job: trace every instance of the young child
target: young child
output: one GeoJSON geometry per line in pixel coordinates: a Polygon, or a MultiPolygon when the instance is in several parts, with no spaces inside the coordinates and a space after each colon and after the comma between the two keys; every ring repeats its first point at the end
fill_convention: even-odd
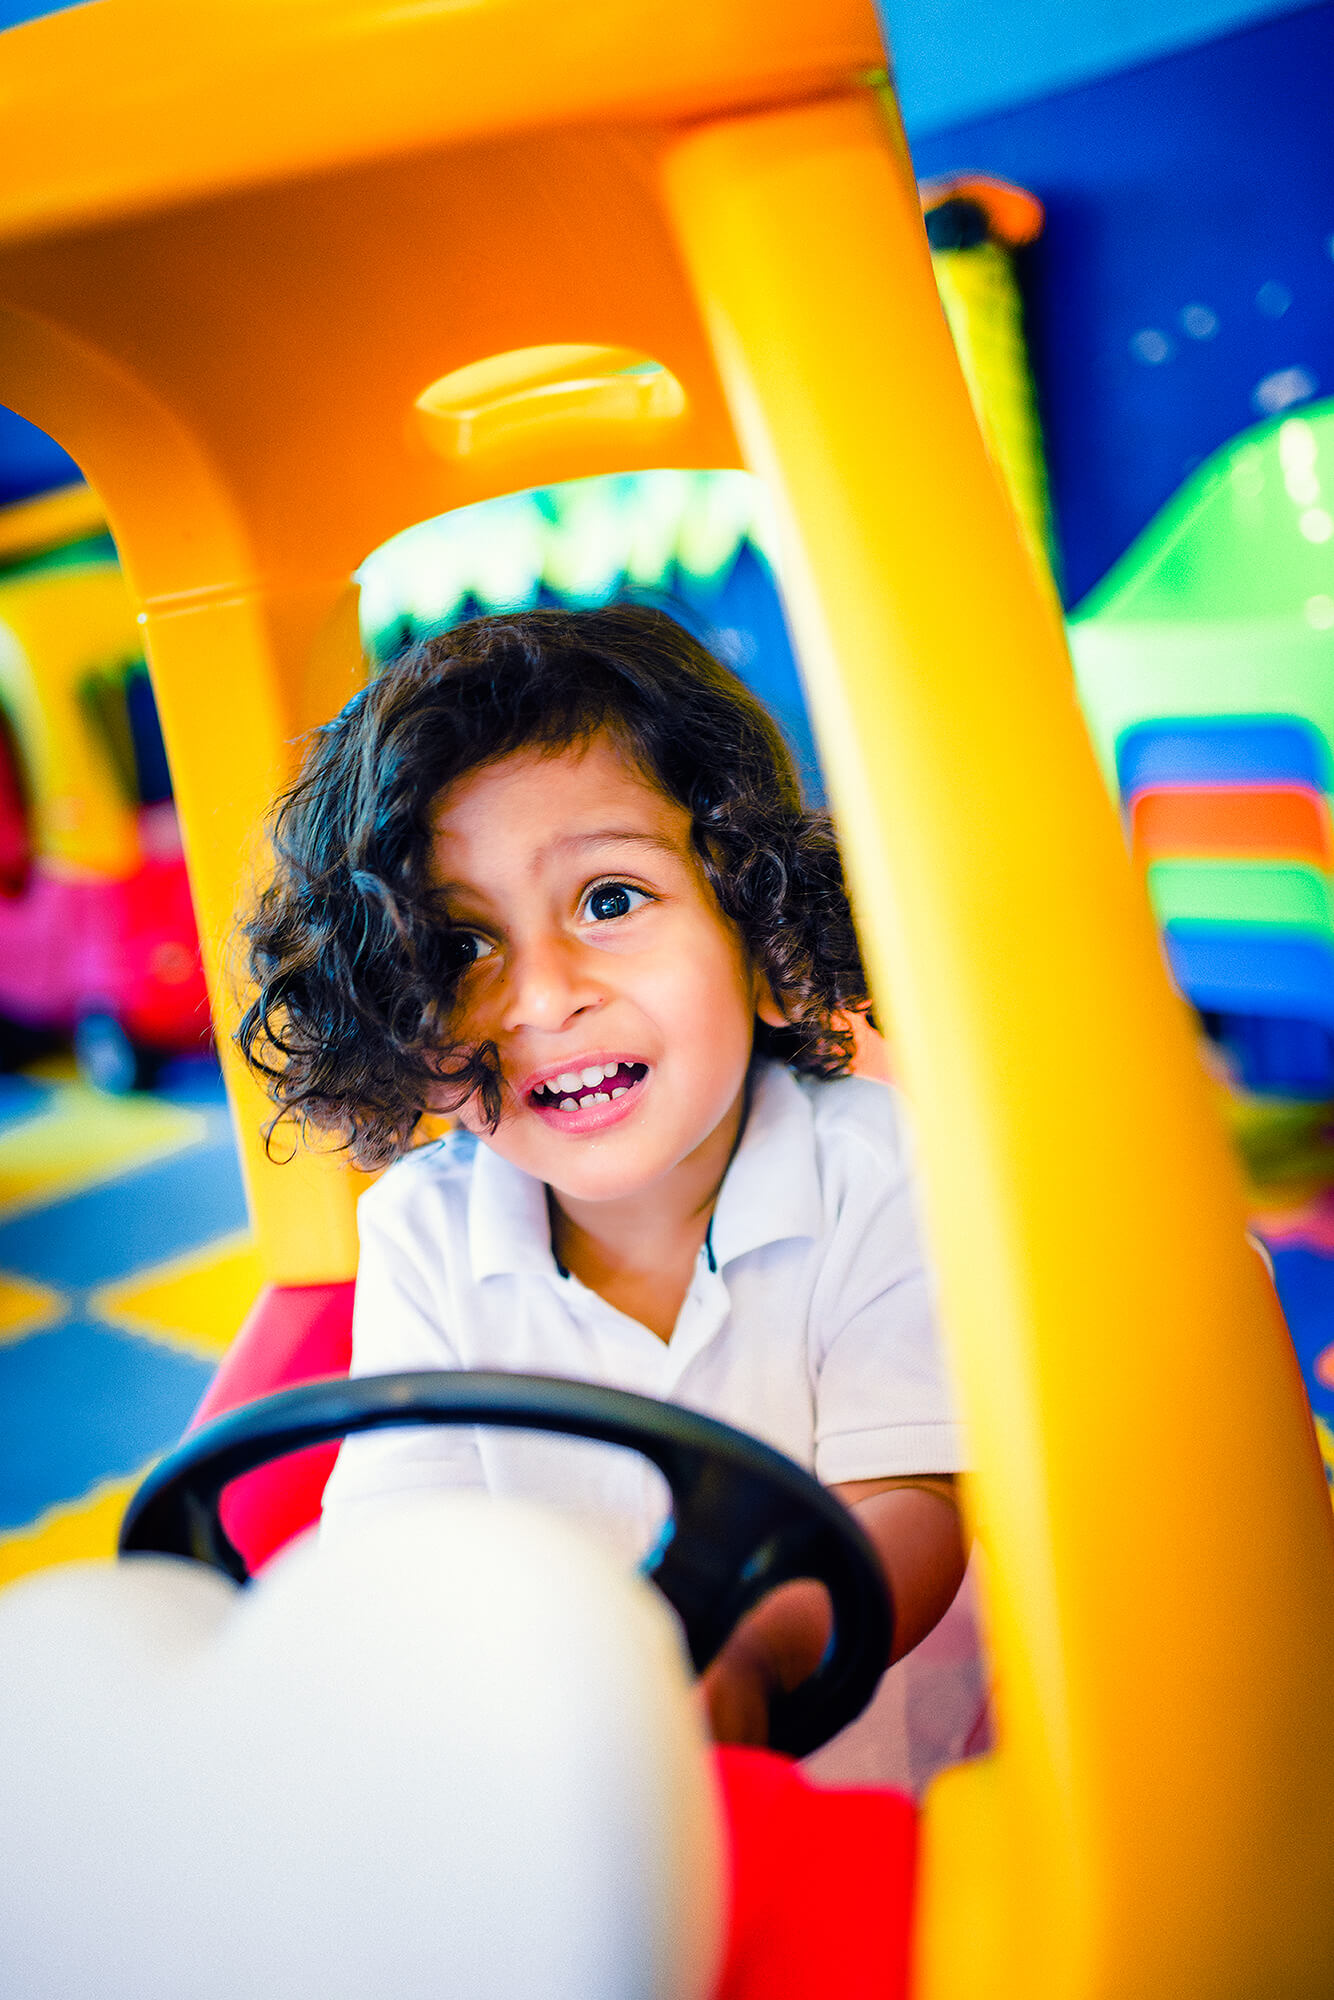
{"type": "MultiPolygon", "coordinates": [[[[910,1170],[893,1093],[846,1073],[854,1048],[847,1018],[870,1002],[829,819],[804,810],[790,758],[773,723],[741,683],[661,612],[620,607],[482,618],[421,645],[374,681],[319,733],[275,820],[276,871],[247,926],[257,992],[237,1039],[286,1116],[342,1137],[359,1163],[389,1169],[361,1202],[353,1370],[494,1369],[573,1376],[688,1404],[753,1432],[809,1468],[853,1509],[881,1558],[896,1603],[896,1658],[931,1630],[954,1598],[966,1561],[951,1479],[961,1462],[913,1212],[910,1170]],[[459,1126],[445,1141],[410,1149],[422,1112],[452,1112],[459,1126]]],[[[387,1494],[458,1483],[557,1502],[635,1555],[651,1544],[663,1513],[662,1483],[637,1457],[605,1446],[508,1431],[428,1430],[374,1434],[345,1444],[324,1500],[326,1534],[387,1494]]],[[[811,1673],[828,1643],[827,1600],[815,1585],[788,1584],[745,1620],[704,1680],[718,1738],[763,1743],[769,1694],[811,1673]]]]}

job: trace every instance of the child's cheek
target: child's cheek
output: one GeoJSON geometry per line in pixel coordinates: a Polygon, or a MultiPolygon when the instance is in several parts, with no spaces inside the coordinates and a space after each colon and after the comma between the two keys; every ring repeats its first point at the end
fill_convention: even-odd
{"type": "MultiPolygon", "coordinates": [[[[482,1102],[478,1094],[472,1093],[456,1111],[455,1116],[459,1125],[469,1132],[484,1139],[491,1136],[491,1127],[486,1117],[482,1102]]],[[[501,1118],[503,1123],[512,1113],[515,1107],[511,1094],[506,1088],[502,1094],[501,1118]]]]}

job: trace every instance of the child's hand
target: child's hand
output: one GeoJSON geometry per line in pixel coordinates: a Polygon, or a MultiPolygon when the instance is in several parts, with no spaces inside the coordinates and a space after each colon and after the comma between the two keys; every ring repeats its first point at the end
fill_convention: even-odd
{"type": "MultiPolygon", "coordinates": [[[[968,1556],[949,1475],[932,1478],[891,1478],[848,1483],[831,1489],[853,1509],[880,1557],[896,1606],[895,1660],[919,1642],[946,1611],[961,1581],[968,1556]]],[[[820,1585],[803,1581],[786,1584],[768,1595],[744,1618],[699,1683],[711,1731],[716,1742],[758,1746],[767,1745],[770,1696],[796,1687],[818,1668],[832,1634],[829,1597],[820,1585]]]]}
{"type": "Polygon", "coordinates": [[[767,1595],[741,1623],[702,1677],[700,1687],[712,1735],[717,1742],[762,1747],[768,1743],[769,1703],[772,1694],[796,1687],[814,1672],[825,1652],[831,1632],[831,1614],[827,1594],[819,1584],[804,1581],[787,1584],[767,1595]]]}
{"type": "Polygon", "coordinates": [[[726,1650],[712,1664],[700,1681],[699,1688],[712,1738],[716,1743],[764,1747],[768,1742],[769,1704],[772,1682],[762,1666],[751,1660],[733,1659],[726,1650]]]}

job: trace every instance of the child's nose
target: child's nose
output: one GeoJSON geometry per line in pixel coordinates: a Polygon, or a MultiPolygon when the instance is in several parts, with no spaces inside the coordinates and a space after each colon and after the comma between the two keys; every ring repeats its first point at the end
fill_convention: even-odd
{"type": "Polygon", "coordinates": [[[526,1027],[557,1032],[578,1014],[599,1004],[603,996],[596,976],[595,956],[573,938],[553,936],[528,941],[512,958],[504,1026],[511,1033],[526,1027]]]}

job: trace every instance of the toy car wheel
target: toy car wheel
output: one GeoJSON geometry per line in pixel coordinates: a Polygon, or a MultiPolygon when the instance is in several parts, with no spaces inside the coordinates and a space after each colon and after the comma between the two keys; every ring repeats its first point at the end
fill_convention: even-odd
{"type": "Polygon", "coordinates": [[[107,1094],[125,1095],[151,1084],[156,1065],[149,1053],[134,1043],[122,1024],[110,1013],[90,1013],[80,1020],[74,1032],[74,1050],[79,1073],[86,1082],[107,1094]]]}

